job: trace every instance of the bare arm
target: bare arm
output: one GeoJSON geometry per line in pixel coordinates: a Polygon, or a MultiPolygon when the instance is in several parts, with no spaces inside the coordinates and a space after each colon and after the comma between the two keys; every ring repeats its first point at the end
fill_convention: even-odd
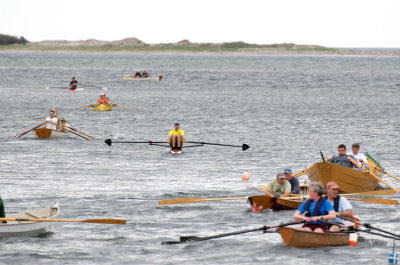
{"type": "Polygon", "coordinates": [[[265,192],[266,197],[267,196],[274,197],[274,195],[269,191],[271,190],[266,189],[265,192]]]}
{"type": "Polygon", "coordinates": [[[354,216],[353,210],[351,209],[347,209],[346,211],[342,212],[337,212],[336,214],[344,217],[351,218],[354,216]]]}
{"type": "Polygon", "coordinates": [[[167,144],[169,144],[171,140],[171,135],[169,135],[167,140],[167,144]]]}
{"type": "Polygon", "coordinates": [[[336,214],[334,210],[330,210],[332,211],[329,211],[328,215],[319,216],[315,216],[311,218],[312,221],[325,220],[332,220],[336,218],[336,214]]]}
{"type": "Polygon", "coordinates": [[[308,222],[312,219],[311,218],[303,216],[300,211],[297,210],[293,216],[293,218],[300,221],[304,220],[304,221],[308,222]]]}

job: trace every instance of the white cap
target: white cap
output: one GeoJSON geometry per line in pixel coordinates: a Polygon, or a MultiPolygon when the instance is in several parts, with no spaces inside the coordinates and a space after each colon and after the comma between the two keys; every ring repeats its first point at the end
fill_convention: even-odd
{"type": "Polygon", "coordinates": [[[100,95],[100,96],[104,96],[106,94],[102,92],[100,95]]]}

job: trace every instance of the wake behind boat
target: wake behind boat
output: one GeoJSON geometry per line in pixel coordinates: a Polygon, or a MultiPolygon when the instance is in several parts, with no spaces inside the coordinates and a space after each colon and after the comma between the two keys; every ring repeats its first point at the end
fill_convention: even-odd
{"type": "MultiPolygon", "coordinates": [[[[19,221],[7,221],[7,223],[0,223],[0,238],[8,237],[23,236],[38,236],[49,232],[52,224],[51,222],[19,221]]],[[[57,203],[55,206],[53,206],[37,209],[11,214],[6,214],[6,218],[25,218],[48,219],[52,219],[57,216],[59,212],[59,207],[57,203]]]]}

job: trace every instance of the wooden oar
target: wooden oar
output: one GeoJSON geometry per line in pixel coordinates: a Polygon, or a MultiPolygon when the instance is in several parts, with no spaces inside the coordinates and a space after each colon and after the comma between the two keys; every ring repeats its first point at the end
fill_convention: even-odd
{"type": "Polygon", "coordinates": [[[247,199],[247,197],[233,197],[229,198],[177,198],[165,200],[158,201],[158,205],[167,205],[176,204],[195,203],[200,202],[215,201],[226,200],[230,200],[247,199]]]}
{"type": "Polygon", "coordinates": [[[356,193],[339,194],[342,196],[378,196],[393,195],[397,193],[397,191],[391,190],[374,190],[376,191],[371,191],[356,193]]]}
{"type": "Polygon", "coordinates": [[[90,139],[83,136],[71,130],[67,130],[69,129],[65,130],[67,131],[74,134],[87,140],[91,140],[90,139]]]}
{"type": "Polygon", "coordinates": [[[65,125],[61,123],[57,123],[62,126],[73,130],[79,133],[89,137],[93,139],[97,139],[94,137],[79,131],[69,126],[65,125]]]}
{"type": "Polygon", "coordinates": [[[297,178],[307,173],[307,171],[305,170],[301,170],[303,171],[297,172],[297,173],[292,176],[296,178],[297,178]]]}
{"type": "Polygon", "coordinates": [[[12,137],[20,137],[33,130],[37,129],[37,128],[42,126],[48,122],[44,122],[36,126],[31,129],[21,133],[14,136],[12,137]]]}
{"type": "Polygon", "coordinates": [[[110,146],[113,144],[111,143],[130,143],[134,144],[139,143],[146,143],[151,145],[152,144],[157,144],[166,143],[166,141],[155,142],[153,141],[119,141],[115,142],[115,141],[113,142],[112,139],[107,139],[106,138],[105,143],[110,146]]]}
{"type": "Polygon", "coordinates": [[[114,224],[126,224],[126,220],[124,219],[90,219],[84,220],[64,219],[46,219],[26,218],[0,218],[0,222],[3,221],[13,221],[42,222],[76,222],[95,223],[114,224]]]}
{"type": "MultiPolygon", "coordinates": [[[[399,191],[395,188],[391,186],[380,178],[371,172],[368,173],[370,174],[379,181],[381,182],[393,190],[397,192],[399,191]]],[[[354,165],[360,168],[361,168],[359,164],[355,161],[353,159],[349,158],[349,159],[353,164],[354,165]]]]}
{"type": "Polygon", "coordinates": [[[368,165],[371,169],[371,167],[374,168],[379,171],[391,177],[396,179],[396,180],[400,181],[400,178],[396,177],[393,175],[389,173],[381,168],[378,168],[378,167],[363,161],[362,163],[368,165]]]}
{"type": "Polygon", "coordinates": [[[114,103],[111,103],[112,105],[122,108],[126,110],[132,110],[129,108],[127,108],[114,103]]]}
{"type": "Polygon", "coordinates": [[[224,237],[252,232],[258,231],[262,231],[266,232],[269,229],[274,228],[278,228],[286,226],[303,223],[306,221],[296,221],[294,222],[284,223],[274,226],[263,226],[258,228],[245,230],[238,231],[209,236],[204,237],[190,236],[181,236],[178,241],[165,241],[161,243],[164,244],[176,244],[187,243],[195,241],[202,241],[219,238],[224,237]]]}
{"type": "Polygon", "coordinates": [[[360,201],[371,203],[380,204],[384,204],[397,205],[398,203],[398,201],[396,200],[385,199],[373,198],[347,198],[347,200],[351,200],[360,201]]]}
{"type": "Polygon", "coordinates": [[[201,144],[204,145],[204,144],[211,145],[225,146],[236,147],[241,147],[243,151],[247,150],[249,147],[250,146],[246,144],[240,145],[242,146],[236,145],[224,144],[214,143],[200,142],[190,141],[186,141],[189,143],[201,144]]]}
{"type": "Polygon", "coordinates": [[[89,105],[81,107],[70,109],[67,110],[82,110],[92,107],[92,105],[89,105]]]}

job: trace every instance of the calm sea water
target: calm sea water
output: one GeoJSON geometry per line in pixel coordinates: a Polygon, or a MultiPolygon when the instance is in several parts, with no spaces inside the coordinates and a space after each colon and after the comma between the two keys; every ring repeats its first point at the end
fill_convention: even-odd
{"type": "MultiPolygon", "coordinates": [[[[360,142],[362,151],[368,151],[392,174],[399,176],[400,57],[192,55],[76,54],[16,54],[0,53],[0,86],[2,111],[0,117],[0,194],[5,203],[7,213],[52,205],[59,201],[61,210],[59,218],[83,219],[100,218],[127,218],[127,225],[71,223],[57,223],[50,234],[43,237],[0,239],[0,262],[6,264],[209,264],[308,264],[312,262],[334,264],[385,264],[393,242],[376,236],[363,235],[356,248],[342,247],[303,250],[284,246],[279,234],[253,233],[182,245],[161,245],[161,241],[176,240],[183,235],[209,235],[276,224],[292,220],[293,211],[252,213],[245,200],[222,201],[159,207],[157,201],[178,197],[202,197],[207,198],[248,196],[258,194],[254,189],[263,186],[284,168],[291,167],[296,172],[320,160],[320,150],[327,156],[334,154],[338,144],[360,142]],[[212,146],[189,148],[181,155],[169,154],[167,148],[142,144],[114,144],[108,147],[103,141],[108,138],[121,141],[165,141],[175,121],[180,121],[188,140],[241,145],[246,142],[251,148],[244,152],[240,148],[212,146]],[[11,138],[16,134],[29,129],[42,122],[54,106],[76,129],[99,138],[90,142],[74,136],[70,139],[37,139],[33,132],[21,138],[11,138]],[[134,109],[130,112],[116,107],[112,112],[96,112],[92,110],[67,111],[71,108],[93,104],[101,92],[106,92],[113,102],[134,109]],[[164,75],[163,81],[127,81],[120,78],[123,74],[133,73],[138,69],[146,69],[156,75],[164,75]],[[85,86],[85,91],[72,93],[60,88],[47,88],[67,85],[73,75],[85,86]],[[241,174],[246,171],[252,173],[250,182],[241,182],[241,174]]],[[[353,206],[364,221],[400,233],[400,207],[353,202],[353,206]]],[[[400,189],[399,182],[385,177],[388,182],[400,189]]]]}

